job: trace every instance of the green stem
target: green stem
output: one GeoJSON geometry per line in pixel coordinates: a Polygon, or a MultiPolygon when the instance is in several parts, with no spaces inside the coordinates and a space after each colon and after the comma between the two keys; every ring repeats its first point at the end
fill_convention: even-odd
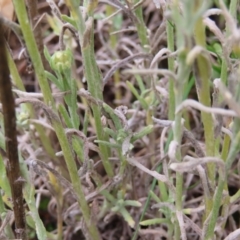
{"type": "Polygon", "coordinates": [[[229,150],[229,148],[231,141],[230,137],[226,134],[224,137],[223,145],[222,148],[221,159],[223,159],[223,161],[226,161],[229,150]]]}
{"type": "Polygon", "coordinates": [[[214,231],[215,226],[218,215],[219,209],[221,205],[222,196],[223,188],[224,190],[225,179],[223,179],[219,178],[218,185],[214,199],[212,210],[211,214],[212,213],[210,221],[208,225],[206,235],[204,239],[209,240],[213,239],[214,231]]]}
{"type": "MultiPolygon", "coordinates": [[[[221,71],[221,75],[220,77],[221,81],[225,84],[223,85],[227,85],[228,72],[226,59],[223,56],[222,60],[221,71]]],[[[231,0],[230,2],[229,11],[231,16],[235,19],[236,19],[237,8],[238,2],[240,0],[231,0]]],[[[230,33],[230,31],[227,25],[226,32],[226,37],[228,37],[230,33]]]]}
{"type": "MultiPolygon", "coordinates": [[[[110,34],[110,33],[116,30],[120,30],[119,29],[115,29],[114,23],[114,19],[113,19],[111,24],[110,25],[109,33],[110,35],[109,40],[110,46],[112,50],[116,52],[116,47],[118,42],[117,35],[118,34],[110,34]]],[[[114,80],[115,89],[115,99],[116,101],[120,101],[122,99],[121,94],[122,96],[121,91],[119,87],[120,79],[120,74],[118,69],[114,74],[113,76],[114,80]]],[[[113,14],[115,10],[114,6],[108,5],[106,7],[106,15],[109,16],[113,14]]]]}
{"type": "MultiPolygon", "coordinates": [[[[56,107],[54,103],[50,88],[47,80],[44,73],[44,70],[40,55],[38,51],[37,47],[30,24],[28,19],[24,0],[13,0],[14,4],[16,13],[21,26],[26,45],[34,67],[44,99],[45,103],[51,106],[56,113],[56,107]]],[[[54,128],[61,146],[63,153],[68,169],[73,187],[78,199],[77,200],[81,209],[88,231],[92,238],[96,240],[100,238],[97,227],[93,224],[91,222],[90,210],[87,203],[78,174],[76,164],[74,160],[72,151],[64,130],[62,125],[61,125],[60,121],[53,119],[52,124],[54,128]]]]}
{"type": "MultiPolygon", "coordinates": [[[[182,174],[177,172],[176,175],[176,200],[175,198],[176,204],[176,210],[181,211],[182,211],[182,203],[183,185],[183,176],[182,174]]],[[[174,134],[174,140],[178,142],[178,143],[181,142],[181,132],[178,130],[181,130],[182,126],[181,125],[181,115],[177,115],[175,119],[175,126],[173,130],[174,134]]],[[[174,237],[175,240],[181,239],[180,238],[181,234],[179,224],[175,224],[174,237]]],[[[179,162],[181,162],[181,154],[180,150],[177,150],[176,155],[176,160],[179,162]]]]}
{"type": "MultiPolygon", "coordinates": [[[[196,83],[199,101],[206,106],[211,107],[210,87],[209,80],[211,76],[211,71],[209,68],[209,63],[207,59],[203,56],[198,56],[196,63],[196,83]]],[[[214,127],[213,120],[211,114],[203,112],[201,112],[201,116],[204,127],[204,131],[206,146],[206,152],[207,156],[215,156],[215,150],[214,127]]],[[[195,36],[196,44],[205,48],[206,43],[205,34],[205,28],[203,24],[203,20],[201,18],[196,22],[195,29],[195,36]]],[[[208,174],[211,185],[214,187],[215,175],[215,166],[212,162],[211,164],[207,164],[208,174]]],[[[206,206],[206,214],[208,215],[211,209],[211,206],[206,206]]]]}
{"type": "MultiPolygon", "coordinates": [[[[179,69],[178,74],[177,81],[175,85],[175,103],[176,109],[180,103],[183,101],[184,91],[185,82],[189,79],[190,69],[185,63],[186,62],[187,50],[185,50],[180,53],[178,58],[179,64],[179,69]]],[[[183,176],[182,174],[177,172],[176,175],[176,210],[178,211],[182,211],[182,206],[183,184],[183,176]]],[[[176,141],[179,145],[180,146],[181,145],[182,137],[182,128],[183,128],[181,120],[182,119],[182,115],[180,114],[176,114],[175,117],[173,131],[174,137],[174,141],[176,141]]],[[[175,224],[175,230],[174,234],[175,240],[181,239],[180,238],[181,234],[179,224],[175,224]]],[[[177,149],[175,157],[177,162],[181,162],[182,158],[180,148],[177,148],[177,149]]]]}
{"type": "MultiPolygon", "coordinates": [[[[101,78],[99,72],[98,68],[95,61],[94,56],[90,57],[92,56],[90,46],[89,46],[84,49],[82,49],[82,52],[85,69],[86,78],[88,82],[88,88],[93,97],[94,97],[101,100],[103,99],[102,92],[100,85],[101,78]],[[96,83],[98,80],[98,84],[96,83]]],[[[107,141],[107,138],[105,133],[104,133],[102,124],[101,119],[101,111],[99,106],[93,105],[92,108],[95,121],[96,130],[98,139],[107,141]]],[[[109,152],[108,148],[104,145],[100,143],[99,145],[101,158],[103,162],[103,164],[108,176],[111,177],[113,176],[113,170],[111,165],[108,159],[109,153],[109,152]]]]}
{"type": "Polygon", "coordinates": [[[30,23],[28,19],[24,1],[22,0],[15,0],[13,1],[14,3],[15,9],[23,34],[29,54],[30,56],[35,69],[36,75],[38,79],[40,87],[42,91],[45,102],[49,105],[53,105],[53,98],[46,78],[45,77],[42,61],[33,35],[32,28],[30,27],[30,23]]]}
{"type": "MultiPolygon", "coordinates": [[[[141,44],[142,47],[144,51],[148,53],[149,51],[149,40],[147,36],[148,36],[147,29],[144,21],[143,16],[142,6],[140,4],[140,6],[136,8],[135,13],[138,20],[138,22],[136,24],[138,36],[140,40],[141,44]]],[[[140,1],[136,0],[135,0],[135,4],[136,4],[140,1]]]]}
{"type": "MultiPolygon", "coordinates": [[[[170,120],[174,120],[175,116],[175,101],[174,84],[174,80],[173,78],[169,78],[169,85],[168,89],[169,95],[168,105],[169,103],[168,118],[170,120]]],[[[172,52],[174,52],[175,48],[174,47],[175,42],[174,39],[174,29],[173,22],[170,22],[170,20],[167,20],[167,24],[166,28],[167,34],[167,43],[168,49],[172,52]]],[[[168,196],[169,197],[167,193],[167,189],[165,184],[161,183],[159,185],[164,194],[162,194],[163,200],[163,201],[167,201],[168,196]]],[[[173,72],[174,72],[174,58],[168,58],[168,69],[173,72]]],[[[168,233],[169,237],[172,237],[173,230],[173,226],[172,224],[168,224],[168,233]]],[[[170,218],[171,214],[171,212],[167,207],[165,210],[167,213],[167,217],[170,218]]],[[[178,180],[177,184],[180,184],[181,180],[178,176],[178,180]]],[[[178,231],[179,230],[178,226],[177,229],[174,230],[178,231]]]]}
{"type": "MultiPolygon", "coordinates": [[[[231,16],[235,19],[236,19],[237,14],[238,4],[239,0],[231,0],[230,2],[229,11],[231,16]]],[[[229,30],[230,29],[226,30],[229,31],[229,30]]]]}
{"type": "Polygon", "coordinates": [[[227,173],[230,168],[231,168],[232,164],[235,159],[236,156],[239,151],[240,141],[240,131],[239,133],[240,125],[240,121],[239,119],[235,119],[235,128],[233,132],[236,133],[236,134],[232,143],[231,146],[226,162],[226,172],[224,176],[224,178],[219,177],[218,186],[213,203],[212,213],[211,218],[208,225],[205,239],[208,240],[213,239],[214,231],[214,230],[218,216],[219,209],[221,205],[222,195],[225,184],[227,180],[227,173]]]}
{"type": "MultiPolygon", "coordinates": [[[[175,115],[175,102],[174,85],[174,81],[171,77],[169,80],[169,109],[168,116],[169,120],[173,120],[175,115]]],[[[168,49],[172,52],[174,52],[174,29],[172,23],[169,21],[167,21],[167,41],[168,49]]],[[[174,72],[174,58],[168,58],[168,69],[173,72],[174,72]]]]}
{"type": "Polygon", "coordinates": [[[232,197],[231,195],[230,202],[231,203],[232,203],[238,200],[239,198],[240,200],[240,188],[232,197]]]}
{"type": "MultiPolygon", "coordinates": [[[[93,97],[97,99],[103,100],[102,89],[102,80],[101,75],[96,62],[94,54],[94,47],[93,28],[91,20],[92,17],[90,16],[87,23],[84,24],[83,18],[79,9],[79,1],[75,0],[66,1],[71,13],[73,18],[77,24],[77,25],[81,47],[84,67],[85,67],[85,74],[87,81],[88,85],[88,89],[93,97]]],[[[103,130],[101,119],[101,112],[99,107],[94,105],[92,107],[95,123],[98,140],[107,141],[107,137],[103,130]]],[[[99,145],[101,158],[105,169],[109,177],[114,176],[112,167],[108,159],[109,155],[109,149],[104,144],[100,143],[99,145]]]]}
{"type": "Polygon", "coordinates": [[[66,162],[72,183],[74,191],[75,191],[78,197],[78,202],[81,208],[85,222],[90,234],[91,235],[93,239],[100,239],[98,231],[96,227],[91,221],[90,210],[87,203],[82,187],[80,180],[78,176],[76,163],[75,162],[73,158],[72,152],[69,146],[69,143],[64,130],[60,122],[54,121],[53,122],[53,126],[57,134],[66,162]]]}

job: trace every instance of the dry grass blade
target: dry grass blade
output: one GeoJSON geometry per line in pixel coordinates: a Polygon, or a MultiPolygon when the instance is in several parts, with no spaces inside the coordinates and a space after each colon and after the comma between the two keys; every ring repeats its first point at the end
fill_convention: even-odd
{"type": "Polygon", "coordinates": [[[185,100],[180,104],[176,110],[176,114],[177,114],[184,109],[189,107],[193,107],[194,108],[208,113],[217,114],[228,116],[235,117],[240,117],[235,111],[231,110],[227,110],[219,108],[215,108],[207,107],[202,104],[198,102],[193,100],[188,99],[186,100],[185,100]]]}
{"type": "Polygon", "coordinates": [[[176,215],[180,226],[181,232],[181,236],[182,240],[187,240],[186,233],[185,224],[183,218],[183,213],[178,211],[176,211],[176,215]]]}
{"type": "Polygon", "coordinates": [[[239,239],[240,235],[240,229],[238,229],[228,235],[224,240],[235,240],[239,239]]]}
{"type": "Polygon", "coordinates": [[[58,116],[51,108],[47,106],[42,102],[37,99],[33,98],[19,98],[17,99],[16,100],[16,104],[28,103],[32,103],[34,107],[38,108],[42,108],[45,112],[49,120],[51,121],[55,120],[54,121],[60,122],[60,120],[58,116]]]}
{"type": "Polygon", "coordinates": [[[103,84],[106,85],[108,81],[113,75],[115,71],[119,69],[119,68],[124,66],[130,62],[136,59],[150,59],[153,57],[150,54],[140,53],[133,55],[126,58],[120,61],[111,68],[105,76],[103,80],[103,84]]]}
{"type": "MultiPolygon", "coordinates": [[[[30,92],[32,93],[22,91],[15,89],[11,90],[14,92],[19,96],[25,98],[32,98],[43,99],[43,94],[41,93],[34,93],[30,92]]],[[[61,98],[68,94],[70,94],[70,91],[66,91],[64,92],[54,93],[51,95],[55,98],[61,98]]]]}
{"type": "Polygon", "coordinates": [[[138,162],[134,159],[131,158],[127,158],[127,161],[132,165],[138,168],[148,174],[152,176],[158,180],[167,184],[173,193],[175,193],[175,189],[171,182],[167,179],[165,175],[162,175],[158,173],[155,171],[150,170],[148,169],[144,166],[138,162]]]}
{"type": "Polygon", "coordinates": [[[43,173],[36,167],[39,166],[45,170],[45,169],[51,172],[65,188],[69,190],[73,196],[77,199],[77,197],[70,182],[66,179],[58,172],[54,169],[50,167],[45,163],[39,160],[32,160],[28,162],[30,163],[29,164],[37,174],[45,176],[46,174],[47,176],[46,172],[43,172],[43,173]]]}
{"type": "Polygon", "coordinates": [[[191,229],[193,229],[200,237],[202,235],[202,231],[198,225],[193,222],[190,218],[185,215],[183,215],[184,219],[187,225],[188,223],[191,229]]]}
{"type": "Polygon", "coordinates": [[[177,79],[175,74],[171,71],[164,69],[128,69],[130,70],[125,70],[121,73],[126,74],[132,74],[149,75],[157,74],[173,78],[175,80],[177,79]]]}
{"type": "Polygon", "coordinates": [[[189,162],[176,163],[172,163],[169,167],[175,171],[182,172],[192,171],[196,169],[195,168],[199,165],[204,164],[210,162],[216,163],[220,168],[222,171],[222,175],[225,171],[225,164],[223,160],[219,158],[215,157],[214,157],[194,158],[189,156],[185,156],[184,159],[184,161],[188,161],[189,162]]]}

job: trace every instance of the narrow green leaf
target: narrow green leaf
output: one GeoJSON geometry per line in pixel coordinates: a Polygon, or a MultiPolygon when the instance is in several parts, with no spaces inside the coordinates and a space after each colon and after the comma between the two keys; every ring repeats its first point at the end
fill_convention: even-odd
{"type": "Polygon", "coordinates": [[[119,144],[107,142],[108,141],[98,140],[93,141],[96,143],[100,143],[107,146],[115,148],[121,149],[121,146],[119,144]]]}
{"type": "Polygon", "coordinates": [[[144,127],[141,131],[133,135],[131,142],[133,142],[147,135],[148,133],[149,135],[152,131],[153,133],[154,127],[153,125],[149,125],[149,126],[144,127]]]}
{"type": "Polygon", "coordinates": [[[58,108],[59,111],[64,120],[66,125],[67,125],[68,128],[73,128],[71,120],[67,111],[65,107],[61,104],[60,104],[58,108]]]}
{"type": "Polygon", "coordinates": [[[63,90],[63,87],[60,81],[51,73],[47,71],[43,72],[45,73],[46,78],[53,82],[60,90],[63,90]]]}
{"type": "Polygon", "coordinates": [[[141,220],[140,225],[144,226],[148,226],[156,224],[160,224],[164,223],[168,224],[169,222],[169,220],[162,218],[154,218],[156,219],[151,219],[142,221],[141,220]]]}
{"type": "Polygon", "coordinates": [[[131,82],[127,81],[126,83],[129,88],[134,95],[139,101],[144,109],[146,110],[148,109],[148,105],[146,101],[139,95],[136,89],[131,82]]]}
{"type": "Polygon", "coordinates": [[[125,207],[126,206],[141,207],[143,205],[139,202],[134,200],[128,200],[124,201],[124,203],[125,207]]]}

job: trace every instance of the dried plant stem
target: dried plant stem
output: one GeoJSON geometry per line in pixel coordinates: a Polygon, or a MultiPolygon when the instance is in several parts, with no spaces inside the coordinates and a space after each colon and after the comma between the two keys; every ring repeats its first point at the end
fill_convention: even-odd
{"type": "Polygon", "coordinates": [[[104,86],[107,82],[118,69],[126,65],[131,61],[135,60],[136,59],[142,59],[140,58],[146,59],[150,59],[153,57],[149,54],[143,53],[139,53],[132,55],[125,58],[118,62],[114,65],[112,67],[107,73],[104,78],[103,81],[104,86]]]}
{"type": "MultiPolygon", "coordinates": [[[[37,47],[27,16],[24,0],[13,0],[14,4],[16,13],[22,29],[23,34],[29,54],[33,63],[34,67],[44,99],[47,104],[51,106],[52,110],[56,112],[56,107],[54,103],[52,95],[46,78],[44,72],[44,70],[40,55],[38,51],[37,47]]],[[[82,211],[86,226],[90,235],[94,239],[100,239],[98,231],[95,225],[91,223],[90,211],[84,195],[82,187],[77,171],[77,167],[73,157],[73,154],[69,143],[64,130],[60,122],[54,119],[53,118],[52,123],[61,146],[65,160],[67,165],[73,188],[77,195],[79,205],[82,211]]]]}
{"type": "MultiPolygon", "coordinates": [[[[6,151],[8,159],[7,164],[7,173],[11,187],[13,208],[15,219],[16,234],[17,238],[25,240],[27,239],[26,225],[25,220],[25,213],[23,201],[22,184],[19,180],[21,176],[20,173],[20,168],[19,164],[18,151],[17,134],[16,125],[15,104],[12,92],[12,87],[10,78],[10,74],[8,66],[8,62],[6,52],[6,47],[4,36],[5,35],[1,34],[0,39],[0,54],[1,58],[0,67],[0,96],[2,105],[4,120],[5,141],[6,147],[6,151]]],[[[0,32],[3,33],[2,23],[0,23],[0,32]]]]}
{"type": "Polygon", "coordinates": [[[221,108],[206,107],[206,106],[202,104],[197,101],[189,99],[185,100],[177,107],[176,112],[177,113],[181,111],[185,108],[190,107],[192,107],[204,112],[214,114],[218,114],[231,117],[239,117],[237,113],[236,112],[232,110],[228,110],[221,108]]]}

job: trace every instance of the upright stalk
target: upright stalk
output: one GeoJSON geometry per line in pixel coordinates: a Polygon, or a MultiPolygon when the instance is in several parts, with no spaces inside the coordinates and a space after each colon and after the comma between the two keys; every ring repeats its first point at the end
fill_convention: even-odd
{"type": "MultiPolygon", "coordinates": [[[[5,40],[3,34],[1,34],[0,39],[0,54],[1,58],[0,63],[0,98],[2,105],[2,109],[4,120],[5,143],[6,147],[7,159],[7,173],[9,181],[11,188],[13,209],[14,213],[16,233],[17,238],[19,239],[28,240],[27,235],[25,219],[25,213],[22,188],[23,187],[22,183],[19,179],[21,178],[19,161],[17,136],[16,123],[15,104],[12,92],[12,87],[8,65],[5,40]]],[[[0,32],[3,33],[2,23],[0,23],[0,32]]]]}
{"type": "MultiPolygon", "coordinates": [[[[75,192],[77,196],[77,200],[81,209],[86,225],[88,231],[91,237],[96,240],[100,238],[97,227],[92,223],[90,214],[90,210],[85,197],[80,180],[78,176],[77,168],[76,164],[74,160],[73,153],[62,125],[58,119],[52,119],[52,124],[54,128],[61,146],[62,150],[68,169],[72,184],[75,192]]],[[[44,70],[40,55],[38,51],[37,47],[30,24],[28,19],[25,5],[24,0],[13,0],[14,4],[16,13],[20,24],[29,54],[33,64],[45,102],[48,106],[50,105],[53,111],[57,114],[56,107],[51,93],[50,88],[44,73],[44,70]]]]}
{"type": "MultiPolygon", "coordinates": [[[[225,173],[223,177],[219,176],[218,185],[218,187],[215,196],[211,217],[208,225],[205,239],[209,240],[213,239],[214,233],[214,231],[218,217],[219,209],[221,205],[223,191],[227,181],[228,177],[228,172],[231,168],[233,163],[236,158],[237,154],[239,153],[240,139],[240,131],[239,133],[240,126],[240,122],[239,118],[235,118],[233,127],[232,132],[233,132],[233,136],[230,149],[227,156],[225,167],[225,173]]],[[[238,105],[240,104],[240,85],[238,81],[235,87],[236,87],[236,89],[234,97],[238,105]]],[[[233,8],[237,6],[235,5],[238,1],[233,0],[230,4],[230,9],[232,16],[236,17],[236,12],[233,8]]],[[[222,153],[224,158],[225,156],[225,152],[223,151],[222,153]]],[[[229,207],[227,206],[223,206],[223,209],[229,207]]],[[[238,70],[238,78],[239,76],[239,68],[238,70]]],[[[226,142],[227,141],[229,140],[225,138],[226,142]]],[[[227,201],[225,204],[229,204],[227,201]]]]}
{"type": "MultiPolygon", "coordinates": [[[[174,84],[174,80],[171,78],[169,78],[169,99],[169,109],[168,116],[169,120],[173,120],[175,115],[175,103],[174,84]]],[[[168,20],[167,21],[167,43],[168,49],[172,52],[174,52],[174,30],[173,23],[168,20]]],[[[168,69],[173,72],[174,72],[174,58],[170,58],[172,57],[168,58],[168,69]]]]}
{"type": "MultiPolygon", "coordinates": [[[[226,85],[227,85],[228,71],[227,61],[226,60],[224,56],[222,59],[221,74],[221,76],[220,77],[222,82],[226,85]]],[[[239,0],[231,0],[230,2],[229,11],[231,15],[234,19],[236,19],[237,7],[239,0]]],[[[226,37],[228,37],[230,33],[230,30],[228,26],[226,28],[226,37]]],[[[228,54],[227,52],[226,54],[228,54]]]]}
{"type": "MultiPolygon", "coordinates": [[[[168,102],[168,119],[170,120],[174,120],[175,116],[175,100],[174,83],[174,79],[170,77],[169,78],[169,84],[168,91],[169,95],[168,102]]],[[[174,52],[174,28],[173,23],[169,18],[166,22],[167,41],[167,45],[168,49],[172,52],[174,52]]],[[[167,185],[159,181],[158,185],[160,190],[162,194],[162,200],[166,202],[169,197],[168,192],[167,185]]],[[[169,59],[168,57],[168,69],[174,73],[174,58],[170,57],[169,59]]],[[[173,224],[168,224],[168,233],[169,237],[172,237],[173,229],[173,224]]],[[[171,211],[167,208],[164,210],[167,211],[167,216],[169,219],[171,215],[171,211]]],[[[178,181],[178,184],[181,184],[181,178],[177,177],[180,181],[178,181]]],[[[169,141],[171,135],[172,135],[172,131],[169,136],[168,141],[169,141]]],[[[175,230],[179,231],[178,225],[175,230]]],[[[169,11],[171,9],[169,5],[168,7],[169,11]]],[[[170,191],[169,194],[171,194],[170,191]]],[[[180,195],[180,190],[179,193],[180,195]]]]}
{"type": "MultiPolygon", "coordinates": [[[[135,13],[138,20],[138,22],[136,24],[138,35],[142,47],[145,52],[149,52],[149,42],[147,30],[145,23],[143,19],[142,5],[140,5],[140,6],[136,8],[135,13]]],[[[135,0],[135,4],[136,4],[140,1],[136,0],[135,0]]]]}
{"type": "Polygon", "coordinates": [[[224,186],[227,180],[227,174],[229,169],[231,168],[232,164],[236,157],[239,151],[240,141],[240,131],[239,133],[240,125],[240,121],[239,119],[235,119],[234,126],[234,137],[226,162],[226,166],[225,173],[222,177],[220,176],[219,175],[218,185],[215,196],[214,197],[213,206],[209,223],[207,227],[207,230],[206,235],[204,239],[209,240],[213,239],[214,233],[214,231],[218,217],[219,209],[221,205],[224,186]]]}
{"type": "MultiPolygon", "coordinates": [[[[189,77],[190,70],[189,68],[186,64],[186,57],[187,53],[185,49],[183,52],[179,54],[178,60],[179,64],[179,69],[177,79],[174,90],[175,92],[175,103],[176,109],[183,100],[184,88],[182,88],[186,85],[184,83],[189,77]]],[[[177,172],[176,175],[176,210],[178,211],[182,211],[182,206],[183,184],[183,177],[182,173],[177,172]]],[[[182,137],[182,128],[183,128],[181,120],[182,119],[182,115],[180,114],[176,114],[175,117],[173,131],[174,136],[173,140],[177,142],[179,146],[181,145],[182,137]]],[[[177,223],[175,226],[175,230],[174,234],[175,240],[179,240],[181,235],[179,226],[177,223]]],[[[176,153],[175,157],[177,162],[181,162],[182,158],[181,154],[180,147],[178,147],[176,153]]]]}
{"type": "MultiPolygon", "coordinates": [[[[211,107],[210,86],[209,82],[211,75],[211,70],[209,67],[209,60],[204,56],[200,55],[197,57],[196,64],[195,74],[196,80],[196,84],[199,101],[206,106],[211,107]]],[[[213,122],[212,115],[208,113],[202,111],[201,116],[204,128],[204,132],[206,145],[206,152],[207,156],[215,156],[215,147],[214,130],[214,126],[213,122]]],[[[206,44],[205,33],[205,29],[202,18],[199,18],[196,23],[195,28],[195,38],[196,44],[204,48],[205,48],[206,44]]],[[[214,187],[215,175],[215,165],[212,163],[207,164],[208,174],[211,186],[214,187]]],[[[206,211],[207,215],[209,213],[211,206],[209,206],[209,210],[207,207],[206,211]]],[[[196,5],[198,7],[202,4],[200,0],[196,5]]]]}
{"type": "MultiPolygon", "coordinates": [[[[102,91],[103,93],[102,79],[101,74],[97,65],[96,60],[94,54],[94,49],[93,26],[93,21],[92,14],[93,8],[95,4],[95,1],[90,2],[88,8],[88,12],[89,16],[86,24],[83,19],[82,15],[79,9],[80,1],[78,0],[67,0],[66,2],[70,10],[72,16],[77,25],[77,29],[79,34],[79,39],[81,47],[84,67],[85,67],[85,74],[87,81],[88,85],[88,89],[93,97],[97,99],[103,100],[102,91]]],[[[93,105],[92,107],[95,123],[98,140],[107,140],[107,137],[103,130],[101,119],[101,112],[99,106],[93,105]]],[[[103,164],[108,176],[111,177],[113,176],[113,170],[108,158],[109,156],[109,149],[103,144],[99,142],[100,153],[103,164]]]]}
{"type": "MultiPolygon", "coordinates": [[[[114,80],[115,90],[115,99],[117,102],[121,100],[121,91],[119,87],[120,79],[120,74],[118,69],[114,74],[113,76],[114,80]]],[[[117,34],[111,34],[109,37],[109,43],[111,48],[115,53],[118,41],[117,34]]],[[[106,12],[107,16],[109,16],[114,13],[115,9],[113,6],[109,5],[107,5],[106,8],[106,12]]],[[[110,25],[109,33],[110,33],[116,30],[120,30],[118,29],[116,29],[114,25],[114,17],[110,25]]]]}
{"type": "MultiPolygon", "coordinates": [[[[191,48],[191,44],[190,37],[187,33],[186,29],[189,23],[186,21],[188,12],[181,15],[179,11],[179,1],[175,0],[172,5],[172,17],[174,21],[176,28],[177,49],[181,50],[178,55],[178,69],[177,78],[174,83],[175,105],[175,109],[180,105],[183,100],[184,94],[184,89],[186,81],[188,81],[190,72],[190,67],[186,63],[186,58],[188,53],[191,48]]],[[[173,139],[178,145],[176,150],[175,159],[177,162],[181,162],[182,158],[180,148],[181,143],[182,139],[182,133],[183,127],[181,122],[182,114],[175,114],[174,124],[173,129],[173,139]]],[[[183,202],[182,204],[183,190],[183,174],[176,172],[176,195],[175,197],[176,211],[182,212],[183,202]]],[[[174,240],[181,240],[181,233],[179,223],[175,224],[174,235],[174,240]]]]}

